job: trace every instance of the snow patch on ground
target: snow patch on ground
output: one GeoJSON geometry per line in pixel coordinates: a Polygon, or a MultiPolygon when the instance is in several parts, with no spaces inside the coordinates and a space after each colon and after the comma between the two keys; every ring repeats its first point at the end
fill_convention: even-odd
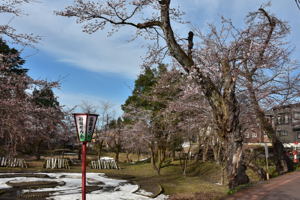
{"type": "MultiPolygon", "coordinates": [[[[27,189],[22,192],[53,192],[48,199],[51,200],[81,200],[81,174],[77,173],[38,173],[47,175],[51,178],[35,178],[23,177],[1,178],[0,181],[0,189],[10,188],[11,186],[5,184],[10,181],[16,183],[21,182],[44,181],[51,181],[64,182],[65,185],[52,188],[32,189],[27,189]]],[[[101,199],[110,200],[148,200],[152,199],[152,198],[139,195],[133,192],[139,189],[137,185],[130,184],[123,180],[119,180],[107,178],[103,173],[87,173],[87,186],[99,186],[99,189],[87,194],[87,199],[92,200],[97,200],[101,199]],[[103,185],[98,183],[105,183],[103,185]]],[[[163,200],[167,199],[167,195],[160,195],[154,200],[163,200]]],[[[142,195],[147,195],[152,194],[142,190],[142,195]]],[[[8,173],[0,173],[0,175],[8,175],[8,173]]]]}
{"type": "Polygon", "coordinates": [[[146,190],[140,189],[136,192],[135,193],[137,194],[147,196],[152,196],[153,194],[153,193],[145,191],[146,190]]]}
{"type": "Polygon", "coordinates": [[[113,161],[114,159],[115,158],[109,157],[101,157],[100,160],[113,161]]]}

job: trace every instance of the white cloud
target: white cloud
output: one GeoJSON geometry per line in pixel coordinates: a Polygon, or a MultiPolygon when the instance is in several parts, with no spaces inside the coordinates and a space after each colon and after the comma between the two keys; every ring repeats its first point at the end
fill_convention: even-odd
{"type": "MultiPolygon", "coordinates": [[[[19,32],[34,33],[40,35],[43,39],[37,47],[41,50],[49,53],[59,61],[69,63],[77,67],[96,72],[108,72],[117,73],[130,78],[134,78],[140,72],[141,56],[144,55],[144,50],[140,48],[139,42],[128,43],[124,40],[120,41],[124,34],[127,35],[132,31],[127,28],[122,33],[118,33],[114,36],[108,38],[105,31],[100,31],[94,34],[90,35],[82,32],[80,25],[76,24],[75,20],[54,15],[54,10],[62,10],[65,4],[72,1],[65,1],[67,3],[53,0],[55,1],[43,1],[39,3],[35,3],[25,6],[25,12],[29,13],[29,15],[16,18],[10,23],[17,28],[19,32]]],[[[10,19],[8,15],[4,18],[0,19],[0,23],[7,23],[10,19]]]]}
{"type": "MultiPolygon", "coordinates": [[[[117,73],[134,79],[139,72],[142,61],[140,57],[144,55],[145,51],[138,42],[127,43],[125,38],[130,35],[134,30],[127,27],[123,29],[113,37],[107,37],[106,31],[99,31],[91,35],[81,32],[81,27],[76,23],[74,18],[66,18],[54,15],[54,10],[61,10],[67,5],[71,4],[74,0],[54,0],[48,1],[44,0],[39,3],[28,4],[25,8],[25,12],[29,13],[29,15],[14,19],[12,23],[21,32],[32,32],[43,36],[43,39],[39,45],[38,48],[53,55],[58,61],[68,63],[77,67],[96,72],[108,72],[117,73]]],[[[256,9],[266,1],[256,0],[243,0],[245,1],[235,0],[226,1],[218,0],[191,0],[184,3],[178,0],[173,0],[173,7],[181,6],[187,15],[187,18],[192,19],[192,24],[201,27],[202,30],[206,30],[206,24],[211,23],[215,20],[219,21],[220,14],[230,18],[241,23],[247,13],[256,9]]],[[[275,10],[281,16],[288,20],[292,20],[293,30],[298,35],[299,31],[294,29],[299,28],[299,22],[295,22],[300,13],[296,8],[294,2],[285,3],[281,1],[274,1],[271,10],[275,10]],[[291,8],[295,9],[291,12],[291,8]]],[[[179,26],[174,28],[184,35],[186,35],[190,28],[185,26],[179,26]]],[[[0,19],[0,23],[8,22],[10,17],[0,19]]]]}
{"type": "MultiPolygon", "coordinates": [[[[113,102],[111,101],[113,100],[102,97],[94,95],[90,95],[78,92],[79,93],[73,93],[63,92],[59,90],[55,91],[55,93],[58,97],[58,100],[62,106],[66,106],[69,108],[71,108],[75,106],[81,105],[84,101],[91,104],[92,105],[96,106],[98,109],[99,114],[100,112],[101,102],[110,102],[113,106],[112,111],[115,112],[116,117],[120,116],[124,113],[123,112],[121,109],[121,104],[125,103],[123,102],[119,102],[115,101],[113,102]]],[[[81,112],[80,107],[76,108],[76,112],[81,112]]]]}
{"type": "MultiPolygon", "coordinates": [[[[61,10],[67,5],[71,4],[74,0],[40,0],[41,3],[30,4],[25,7],[25,12],[29,13],[29,16],[17,17],[10,23],[15,26],[19,32],[34,33],[43,36],[43,39],[37,48],[49,53],[58,61],[70,64],[77,67],[91,71],[98,72],[110,72],[119,74],[134,79],[140,70],[139,66],[142,62],[141,57],[145,52],[138,42],[127,43],[126,39],[135,30],[128,28],[121,29],[119,33],[108,39],[106,31],[98,31],[97,33],[90,35],[81,32],[81,26],[75,23],[75,19],[70,19],[53,15],[53,10],[61,10]]],[[[193,25],[200,27],[200,29],[205,31],[207,27],[205,23],[211,23],[220,19],[220,15],[227,17],[232,18],[235,23],[241,23],[248,12],[256,10],[263,3],[268,0],[230,0],[226,1],[222,0],[192,0],[186,1],[178,0],[174,0],[172,5],[182,7],[186,14],[185,18],[191,19],[193,25]]],[[[300,58],[300,42],[299,38],[300,34],[300,11],[297,9],[294,1],[273,0],[270,10],[281,18],[290,22],[292,29],[291,35],[289,39],[298,51],[295,51],[294,57],[300,58]]],[[[82,94],[73,94],[59,93],[61,104],[70,105],[80,104],[83,99],[92,99],[96,103],[101,100],[106,100],[96,96],[90,96],[82,94]]],[[[184,25],[173,28],[185,37],[190,29],[190,27],[184,25]]],[[[8,16],[1,16],[0,20],[0,24],[9,22],[11,18],[8,16]]],[[[115,102],[116,105],[120,105],[120,102],[115,102]]],[[[120,108],[117,112],[121,113],[120,108]]]]}

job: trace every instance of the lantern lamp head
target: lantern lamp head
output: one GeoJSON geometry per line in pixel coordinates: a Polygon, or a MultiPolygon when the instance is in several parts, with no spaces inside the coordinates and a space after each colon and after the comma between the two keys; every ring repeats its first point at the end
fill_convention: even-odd
{"type": "Polygon", "coordinates": [[[75,120],[76,128],[79,140],[82,142],[89,142],[91,141],[93,136],[94,130],[98,116],[97,114],[79,113],[74,113],[73,115],[75,120]]]}

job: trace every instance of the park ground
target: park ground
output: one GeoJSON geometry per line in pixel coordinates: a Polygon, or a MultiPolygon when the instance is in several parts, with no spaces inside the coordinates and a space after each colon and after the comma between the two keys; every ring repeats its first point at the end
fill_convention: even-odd
{"type": "MultiPolygon", "coordinates": [[[[234,193],[237,191],[229,191],[226,185],[220,185],[221,177],[221,168],[213,162],[199,162],[191,161],[191,162],[188,168],[186,176],[182,175],[180,164],[178,161],[171,162],[162,169],[160,177],[152,168],[151,164],[147,162],[130,163],[126,163],[125,154],[121,154],[120,159],[120,170],[96,170],[87,168],[87,172],[93,172],[104,173],[109,177],[119,179],[124,179],[137,184],[143,189],[151,193],[155,196],[162,192],[167,195],[169,195],[171,200],[198,200],[221,199],[226,198],[230,193],[234,193]]],[[[72,166],[70,170],[56,169],[47,169],[43,168],[44,160],[38,160],[28,160],[29,167],[25,169],[15,168],[0,168],[0,172],[74,172],[81,173],[81,168],[80,164],[72,166]]],[[[253,172],[249,170],[248,173],[251,179],[251,184],[247,185],[247,189],[242,189],[242,191],[247,190],[251,185],[255,185],[258,183],[258,179],[253,172]]],[[[93,155],[88,156],[88,160],[94,159],[93,155]]],[[[107,154],[104,156],[114,156],[111,154],[107,154]]],[[[240,194],[238,191],[237,193],[230,197],[240,194]]]]}

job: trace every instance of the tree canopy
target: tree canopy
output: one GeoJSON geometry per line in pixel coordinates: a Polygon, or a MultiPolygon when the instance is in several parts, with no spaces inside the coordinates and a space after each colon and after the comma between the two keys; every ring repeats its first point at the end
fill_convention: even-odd
{"type": "Polygon", "coordinates": [[[62,110],[52,90],[52,88],[57,86],[57,83],[38,80],[35,80],[28,76],[28,70],[23,68],[24,61],[17,50],[8,46],[4,41],[0,39],[0,53],[1,57],[0,64],[1,65],[0,72],[0,112],[1,116],[0,124],[1,128],[0,131],[1,145],[3,148],[1,153],[8,153],[8,155],[15,155],[17,151],[26,152],[32,152],[33,149],[35,153],[37,153],[41,144],[50,142],[53,135],[61,131],[64,125],[63,121],[64,115],[62,110]],[[33,88],[34,90],[30,92],[33,88]]]}

